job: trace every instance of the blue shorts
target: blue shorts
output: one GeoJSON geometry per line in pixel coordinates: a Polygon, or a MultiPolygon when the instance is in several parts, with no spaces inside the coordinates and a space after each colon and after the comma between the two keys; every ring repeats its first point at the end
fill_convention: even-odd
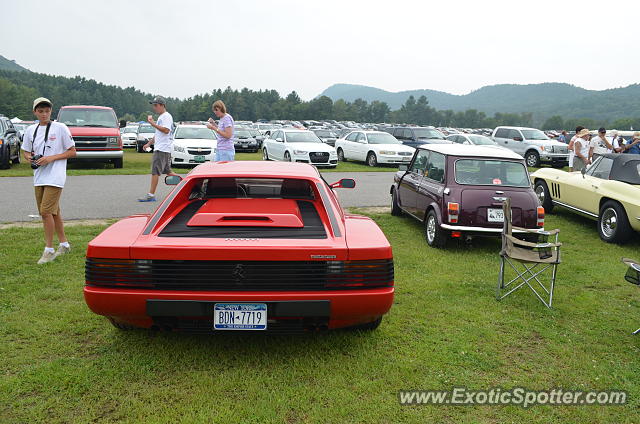
{"type": "Polygon", "coordinates": [[[235,151],[233,150],[216,150],[215,161],[233,161],[235,156],[235,151]]]}

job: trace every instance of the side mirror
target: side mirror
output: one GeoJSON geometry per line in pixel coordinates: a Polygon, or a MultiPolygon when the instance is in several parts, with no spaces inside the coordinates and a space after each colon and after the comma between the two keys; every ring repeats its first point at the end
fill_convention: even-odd
{"type": "Polygon", "coordinates": [[[585,167],[581,169],[581,173],[583,177],[584,177],[584,176],[586,172],[586,167],[585,167]]]}
{"type": "Polygon", "coordinates": [[[407,171],[408,169],[408,165],[403,165],[405,164],[401,165],[398,168],[399,171],[407,171]]]}
{"type": "Polygon", "coordinates": [[[357,185],[356,184],[355,180],[347,178],[338,181],[330,185],[331,188],[347,188],[351,189],[355,187],[357,185]]]}
{"type": "Polygon", "coordinates": [[[180,183],[181,180],[182,182],[182,177],[178,176],[166,176],[165,179],[165,184],[168,185],[176,185],[180,183]]]}
{"type": "Polygon", "coordinates": [[[513,140],[516,141],[522,142],[523,140],[523,138],[521,137],[514,137],[513,140]]]}
{"type": "Polygon", "coordinates": [[[625,276],[625,280],[631,283],[636,285],[640,285],[640,264],[636,263],[630,259],[624,258],[621,260],[629,267],[625,276]]]}
{"type": "Polygon", "coordinates": [[[283,142],[283,139],[279,137],[274,140],[277,142],[283,142]]]}

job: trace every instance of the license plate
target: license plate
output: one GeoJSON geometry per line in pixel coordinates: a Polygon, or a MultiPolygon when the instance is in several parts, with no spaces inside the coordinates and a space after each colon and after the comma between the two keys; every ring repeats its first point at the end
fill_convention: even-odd
{"type": "Polygon", "coordinates": [[[214,330],[266,330],[267,326],[267,305],[263,303],[216,303],[214,306],[214,330]]]}
{"type": "Polygon", "coordinates": [[[411,157],[403,157],[402,160],[406,162],[410,161],[411,159],[411,157]]]}
{"type": "Polygon", "coordinates": [[[197,155],[195,156],[194,157],[194,161],[200,163],[205,162],[206,158],[204,155],[197,155]]]}
{"type": "Polygon", "coordinates": [[[504,214],[503,209],[495,209],[489,208],[488,211],[488,222],[503,222],[504,220],[504,214]]]}

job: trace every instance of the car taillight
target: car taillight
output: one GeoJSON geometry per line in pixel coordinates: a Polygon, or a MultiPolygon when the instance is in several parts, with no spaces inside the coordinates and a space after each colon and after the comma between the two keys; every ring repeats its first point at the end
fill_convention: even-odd
{"type": "Polygon", "coordinates": [[[537,226],[540,227],[544,227],[544,223],[545,213],[544,207],[540,206],[538,206],[537,209],[537,226]]]}
{"type": "Polygon", "coordinates": [[[448,212],[449,222],[452,223],[456,223],[458,222],[459,210],[459,204],[454,202],[448,202],[448,212]]]}

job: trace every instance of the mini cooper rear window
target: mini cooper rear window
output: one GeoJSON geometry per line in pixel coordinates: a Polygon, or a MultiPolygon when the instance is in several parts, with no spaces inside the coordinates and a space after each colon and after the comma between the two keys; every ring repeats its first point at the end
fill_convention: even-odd
{"type": "Polygon", "coordinates": [[[522,163],[498,160],[470,159],[461,159],[456,161],[455,166],[455,179],[458,184],[469,185],[485,185],[502,186],[529,187],[530,183],[526,169],[522,163]]]}

